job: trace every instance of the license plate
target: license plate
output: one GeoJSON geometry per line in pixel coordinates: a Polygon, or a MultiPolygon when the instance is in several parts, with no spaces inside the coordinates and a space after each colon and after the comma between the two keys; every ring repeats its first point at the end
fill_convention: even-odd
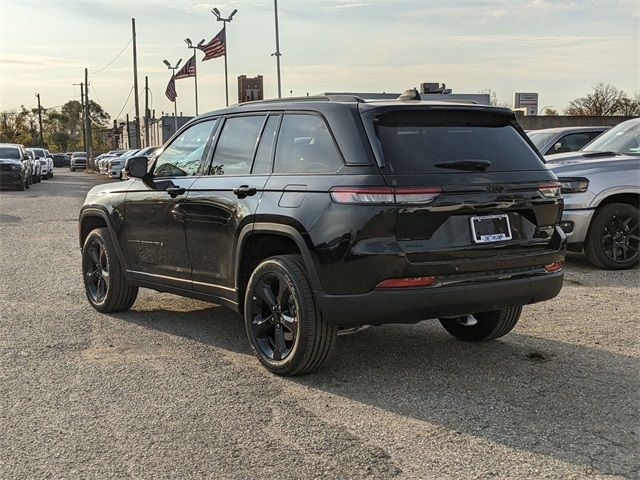
{"type": "Polygon", "coordinates": [[[476,243],[486,243],[511,240],[512,236],[508,216],[505,214],[501,214],[497,215],[493,215],[476,217],[471,217],[470,221],[473,241],[476,243]]]}

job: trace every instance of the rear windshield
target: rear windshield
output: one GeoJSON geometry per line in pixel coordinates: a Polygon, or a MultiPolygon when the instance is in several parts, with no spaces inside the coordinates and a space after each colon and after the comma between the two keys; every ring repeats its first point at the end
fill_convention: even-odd
{"type": "Polygon", "coordinates": [[[16,148],[4,147],[0,147],[0,158],[5,159],[13,159],[20,160],[21,156],[19,150],[16,148]]]}
{"type": "Polygon", "coordinates": [[[484,112],[456,111],[439,111],[415,110],[390,112],[379,115],[374,122],[376,133],[380,143],[385,163],[385,172],[399,174],[444,173],[457,171],[441,165],[446,162],[485,161],[491,162],[486,171],[538,170],[545,169],[543,162],[512,125],[508,117],[484,112]]]}

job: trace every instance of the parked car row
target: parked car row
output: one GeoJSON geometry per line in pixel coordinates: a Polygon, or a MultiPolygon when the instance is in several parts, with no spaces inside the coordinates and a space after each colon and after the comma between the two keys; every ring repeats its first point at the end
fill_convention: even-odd
{"type": "Polygon", "coordinates": [[[125,151],[112,151],[100,156],[96,158],[96,166],[99,172],[111,178],[122,179],[126,178],[126,170],[128,159],[135,157],[146,157],[150,159],[160,147],[156,146],[152,146],[142,149],[133,149],[125,151]]]}
{"type": "Polygon", "coordinates": [[[46,149],[40,148],[26,148],[21,144],[16,144],[2,143],[0,146],[0,187],[8,186],[22,191],[29,188],[32,184],[39,183],[44,179],[53,179],[54,171],[53,155],[46,149]]]}

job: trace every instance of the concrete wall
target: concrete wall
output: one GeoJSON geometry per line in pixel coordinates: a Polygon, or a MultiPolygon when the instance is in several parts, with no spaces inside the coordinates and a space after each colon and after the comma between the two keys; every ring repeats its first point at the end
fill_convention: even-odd
{"type": "Polygon", "coordinates": [[[548,128],[582,126],[612,126],[635,117],[617,116],[596,117],[594,116],[532,116],[517,115],[518,121],[524,130],[534,130],[548,128]]]}

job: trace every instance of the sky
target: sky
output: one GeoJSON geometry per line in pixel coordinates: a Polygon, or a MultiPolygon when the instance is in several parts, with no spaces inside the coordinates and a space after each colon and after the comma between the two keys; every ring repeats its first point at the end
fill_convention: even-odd
{"type": "MultiPolygon", "coordinates": [[[[512,106],[514,92],[539,92],[541,105],[563,109],[571,99],[584,95],[598,82],[610,83],[630,94],[640,90],[640,0],[282,0],[278,1],[283,94],[303,95],[332,91],[371,92],[400,92],[424,82],[443,82],[456,93],[476,93],[487,88],[496,91],[499,101],[512,106]]],[[[209,40],[222,28],[210,11],[215,6],[225,15],[239,9],[227,30],[230,95],[231,104],[237,102],[237,75],[264,75],[265,99],[277,96],[273,0],[176,1],[146,0],[75,1],[53,0],[0,0],[0,110],[36,107],[35,91],[40,93],[44,108],[55,108],[71,99],[79,99],[81,87],[72,85],[84,81],[84,67],[89,69],[91,99],[98,100],[112,117],[134,115],[132,53],[131,44],[131,17],[136,19],[141,116],[144,108],[144,76],[149,76],[150,102],[158,117],[162,111],[173,112],[173,104],[163,95],[171,74],[161,60],[184,61],[191,55],[183,39],[209,40]]],[[[198,52],[199,113],[224,107],[224,58],[202,62],[202,53],[198,52]]],[[[193,79],[177,80],[177,110],[191,116],[195,112],[193,79]]]]}

